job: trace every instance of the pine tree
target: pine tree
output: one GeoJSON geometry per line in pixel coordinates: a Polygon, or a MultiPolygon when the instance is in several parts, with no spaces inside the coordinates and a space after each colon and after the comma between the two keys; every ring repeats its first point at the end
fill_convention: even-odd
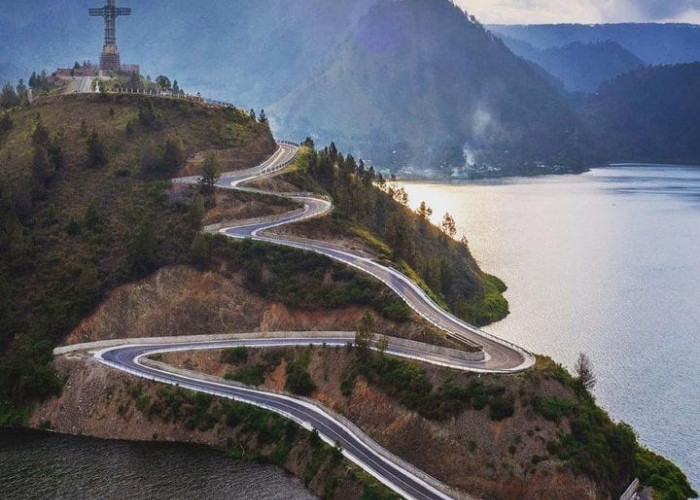
{"type": "Polygon", "coordinates": [[[360,349],[365,351],[369,349],[374,338],[374,318],[369,312],[365,312],[358,323],[356,328],[355,345],[360,349]]]}
{"type": "Polygon", "coordinates": [[[416,211],[417,215],[422,219],[425,220],[429,219],[432,215],[433,212],[431,208],[427,205],[425,201],[421,201],[419,208],[416,211]]]}
{"type": "Polygon", "coordinates": [[[214,153],[210,153],[205,158],[200,171],[200,183],[202,191],[207,194],[213,194],[216,183],[220,176],[218,159],[214,153]]]}
{"type": "Polygon", "coordinates": [[[0,95],[0,106],[7,109],[17,106],[19,103],[19,97],[15,89],[12,85],[8,83],[2,88],[2,92],[0,95]]]}
{"type": "Polygon", "coordinates": [[[108,162],[106,147],[103,141],[94,128],[87,140],[87,149],[89,165],[93,167],[98,167],[106,165],[108,162]]]}
{"type": "Polygon", "coordinates": [[[452,238],[457,234],[456,224],[454,218],[447,212],[443,217],[441,224],[441,228],[443,232],[452,238]]]}

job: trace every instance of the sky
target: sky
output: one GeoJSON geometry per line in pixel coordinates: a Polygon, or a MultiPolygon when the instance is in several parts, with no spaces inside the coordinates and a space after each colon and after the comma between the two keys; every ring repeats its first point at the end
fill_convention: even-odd
{"type": "Polygon", "coordinates": [[[700,24],[700,0],[455,0],[456,3],[478,18],[483,24],[526,24],[549,23],[585,23],[648,22],[686,22],[700,24]]]}

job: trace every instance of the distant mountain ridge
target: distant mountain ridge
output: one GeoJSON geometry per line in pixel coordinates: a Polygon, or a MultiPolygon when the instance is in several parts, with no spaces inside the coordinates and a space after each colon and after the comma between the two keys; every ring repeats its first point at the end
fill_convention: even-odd
{"type": "Polygon", "coordinates": [[[590,96],[578,105],[580,113],[607,161],[675,163],[700,163],[700,84],[700,63],[692,63],[641,68],[637,70],[620,76],[602,85],[598,94],[590,96]]]}
{"type": "Polygon", "coordinates": [[[644,61],[625,49],[616,42],[610,40],[587,43],[573,42],[563,46],[540,49],[536,48],[527,42],[502,35],[503,42],[516,54],[537,64],[558,79],[568,91],[591,92],[597,91],[600,84],[617,76],[645,65],[644,61]]]}
{"type": "Polygon", "coordinates": [[[587,43],[606,41],[614,41],[626,50],[651,65],[684,63],[700,61],[700,26],[691,24],[626,23],[619,24],[601,24],[593,25],[571,24],[509,25],[488,25],[487,28],[495,33],[526,42],[538,49],[545,49],[564,46],[574,42],[587,43]]]}

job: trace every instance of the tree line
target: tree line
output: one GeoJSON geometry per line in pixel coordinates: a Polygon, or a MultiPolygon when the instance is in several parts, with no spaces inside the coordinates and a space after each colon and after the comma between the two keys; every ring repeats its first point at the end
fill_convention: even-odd
{"type": "Polygon", "coordinates": [[[384,255],[423,284],[437,301],[462,318],[476,324],[486,324],[507,315],[508,307],[500,293],[506,289],[500,280],[482,273],[469,251],[466,240],[456,241],[456,225],[453,217],[446,213],[439,228],[429,221],[427,204],[415,212],[407,208],[408,197],[404,189],[387,180],[371,166],[367,166],[362,160],[358,161],[351,155],[344,156],[333,143],[317,152],[311,139],[303,142],[304,150],[301,156],[304,170],[316,184],[333,198],[336,219],[351,228],[363,228],[385,245],[384,255]]]}

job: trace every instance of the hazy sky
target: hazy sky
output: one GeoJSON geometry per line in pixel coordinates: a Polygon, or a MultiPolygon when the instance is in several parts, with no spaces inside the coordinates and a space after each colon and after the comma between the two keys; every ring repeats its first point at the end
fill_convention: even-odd
{"type": "Polygon", "coordinates": [[[590,23],[615,22],[666,21],[700,23],[700,0],[454,0],[483,23],[525,24],[540,23],[590,23]]]}

